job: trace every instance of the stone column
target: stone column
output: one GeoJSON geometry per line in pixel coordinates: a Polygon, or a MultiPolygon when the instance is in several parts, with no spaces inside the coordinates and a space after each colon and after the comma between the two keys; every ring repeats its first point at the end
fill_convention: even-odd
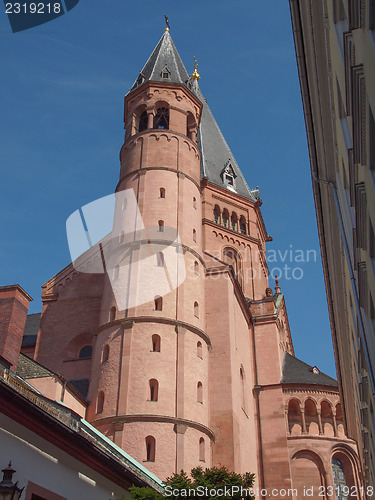
{"type": "Polygon", "coordinates": [[[338,435],[337,425],[336,418],[336,412],[332,412],[333,423],[334,431],[334,436],[337,437],[338,435]]]}
{"type": "Polygon", "coordinates": [[[149,129],[153,129],[154,110],[155,109],[147,109],[148,123],[147,128],[149,129]]]}
{"type": "Polygon", "coordinates": [[[304,408],[301,408],[300,411],[301,411],[302,427],[302,433],[305,434],[307,433],[306,428],[305,412],[304,408]]]}
{"type": "Polygon", "coordinates": [[[324,434],[322,425],[321,414],[321,410],[319,409],[317,409],[318,424],[319,428],[319,434],[322,435],[324,434]]]}

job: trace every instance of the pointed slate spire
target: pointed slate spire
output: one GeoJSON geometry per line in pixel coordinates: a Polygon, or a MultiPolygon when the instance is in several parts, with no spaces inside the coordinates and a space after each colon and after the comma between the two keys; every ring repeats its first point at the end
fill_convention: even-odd
{"type": "Polygon", "coordinates": [[[140,73],[131,90],[133,90],[142,84],[149,81],[177,83],[186,85],[189,76],[173,42],[168,28],[166,28],[163,35],[146,63],[140,73]]]}
{"type": "Polygon", "coordinates": [[[228,145],[225,140],[219,127],[215,120],[209,107],[199,88],[198,82],[197,63],[195,65],[195,70],[190,78],[169,33],[169,28],[167,27],[157,45],[131,88],[130,92],[141,86],[148,81],[183,84],[203,103],[203,107],[199,132],[199,144],[202,159],[201,168],[201,178],[206,177],[211,182],[217,185],[228,189],[254,201],[259,200],[259,192],[250,189],[228,145]]]}
{"type": "Polygon", "coordinates": [[[188,86],[192,91],[201,101],[203,105],[201,120],[199,130],[199,145],[201,152],[201,178],[205,177],[212,183],[230,190],[254,201],[259,199],[256,190],[251,190],[248,185],[216,121],[208,105],[199,88],[197,80],[195,80],[194,85],[190,86],[188,81],[188,86]]]}

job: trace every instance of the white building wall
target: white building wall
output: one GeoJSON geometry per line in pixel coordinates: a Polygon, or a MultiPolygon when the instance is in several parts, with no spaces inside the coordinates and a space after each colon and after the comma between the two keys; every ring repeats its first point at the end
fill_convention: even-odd
{"type": "Polygon", "coordinates": [[[13,477],[13,482],[18,481],[20,487],[26,486],[21,498],[25,499],[28,481],[35,483],[44,488],[69,500],[114,500],[125,496],[126,500],[130,498],[130,494],[109,480],[52,444],[6,416],[0,413],[0,470],[6,467],[11,459],[12,466],[16,471],[13,477]]]}

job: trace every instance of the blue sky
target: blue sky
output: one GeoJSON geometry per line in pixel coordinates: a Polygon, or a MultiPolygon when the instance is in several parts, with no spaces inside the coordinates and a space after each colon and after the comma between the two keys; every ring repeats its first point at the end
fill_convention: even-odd
{"type": "Polygon", "coordinates": [[[113,192],[118,180],[119,166],[118,154],[123,141],[123,98],[163,33],[165,12],[169,17],[172,38],[189,73],[193,70],[193,55],[198,59],[201,89],[250,187],[259,186],[263,202],[262,211],[268,232],[275,240],[266,247],[276,261],[269,263],[270,268],[290,266],[289,277],[296,267],[294,280],[281,275],[280,284],[285,296],[296,354],[300,358],[335,377],[335,370],[312,192],[308,154],[288,3],[286,0],[214,2],[210,0],[183,2],[129,2],[122,0],[80,0],[79,4],[66,15],[39,27],[13,34],[4,11],[0,12],[0,38],[2,59],[1,98],[1,177],[0,190],[1,210],[0,225],[2,238],[0,284],[20,283],[34,298],[29,312],[41,311],[41,285],[70,262],[65,229],[66,218],[79,207],[113,192]],[[295,262],[296,255],[304,259],[310,249],[310,262],[295,262]]]}

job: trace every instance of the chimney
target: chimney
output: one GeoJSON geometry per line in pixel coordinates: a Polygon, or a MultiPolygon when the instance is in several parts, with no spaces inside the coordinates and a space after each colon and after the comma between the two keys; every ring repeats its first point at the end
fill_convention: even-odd
{"type": "Polygon", "coordinates": [[[4,286],[0,287],[0,360],[4,363],[9,364],[14,371],[16,369],[21,347],[29,304],[33,300],[23,289],[19,284],[4,286]]]}

